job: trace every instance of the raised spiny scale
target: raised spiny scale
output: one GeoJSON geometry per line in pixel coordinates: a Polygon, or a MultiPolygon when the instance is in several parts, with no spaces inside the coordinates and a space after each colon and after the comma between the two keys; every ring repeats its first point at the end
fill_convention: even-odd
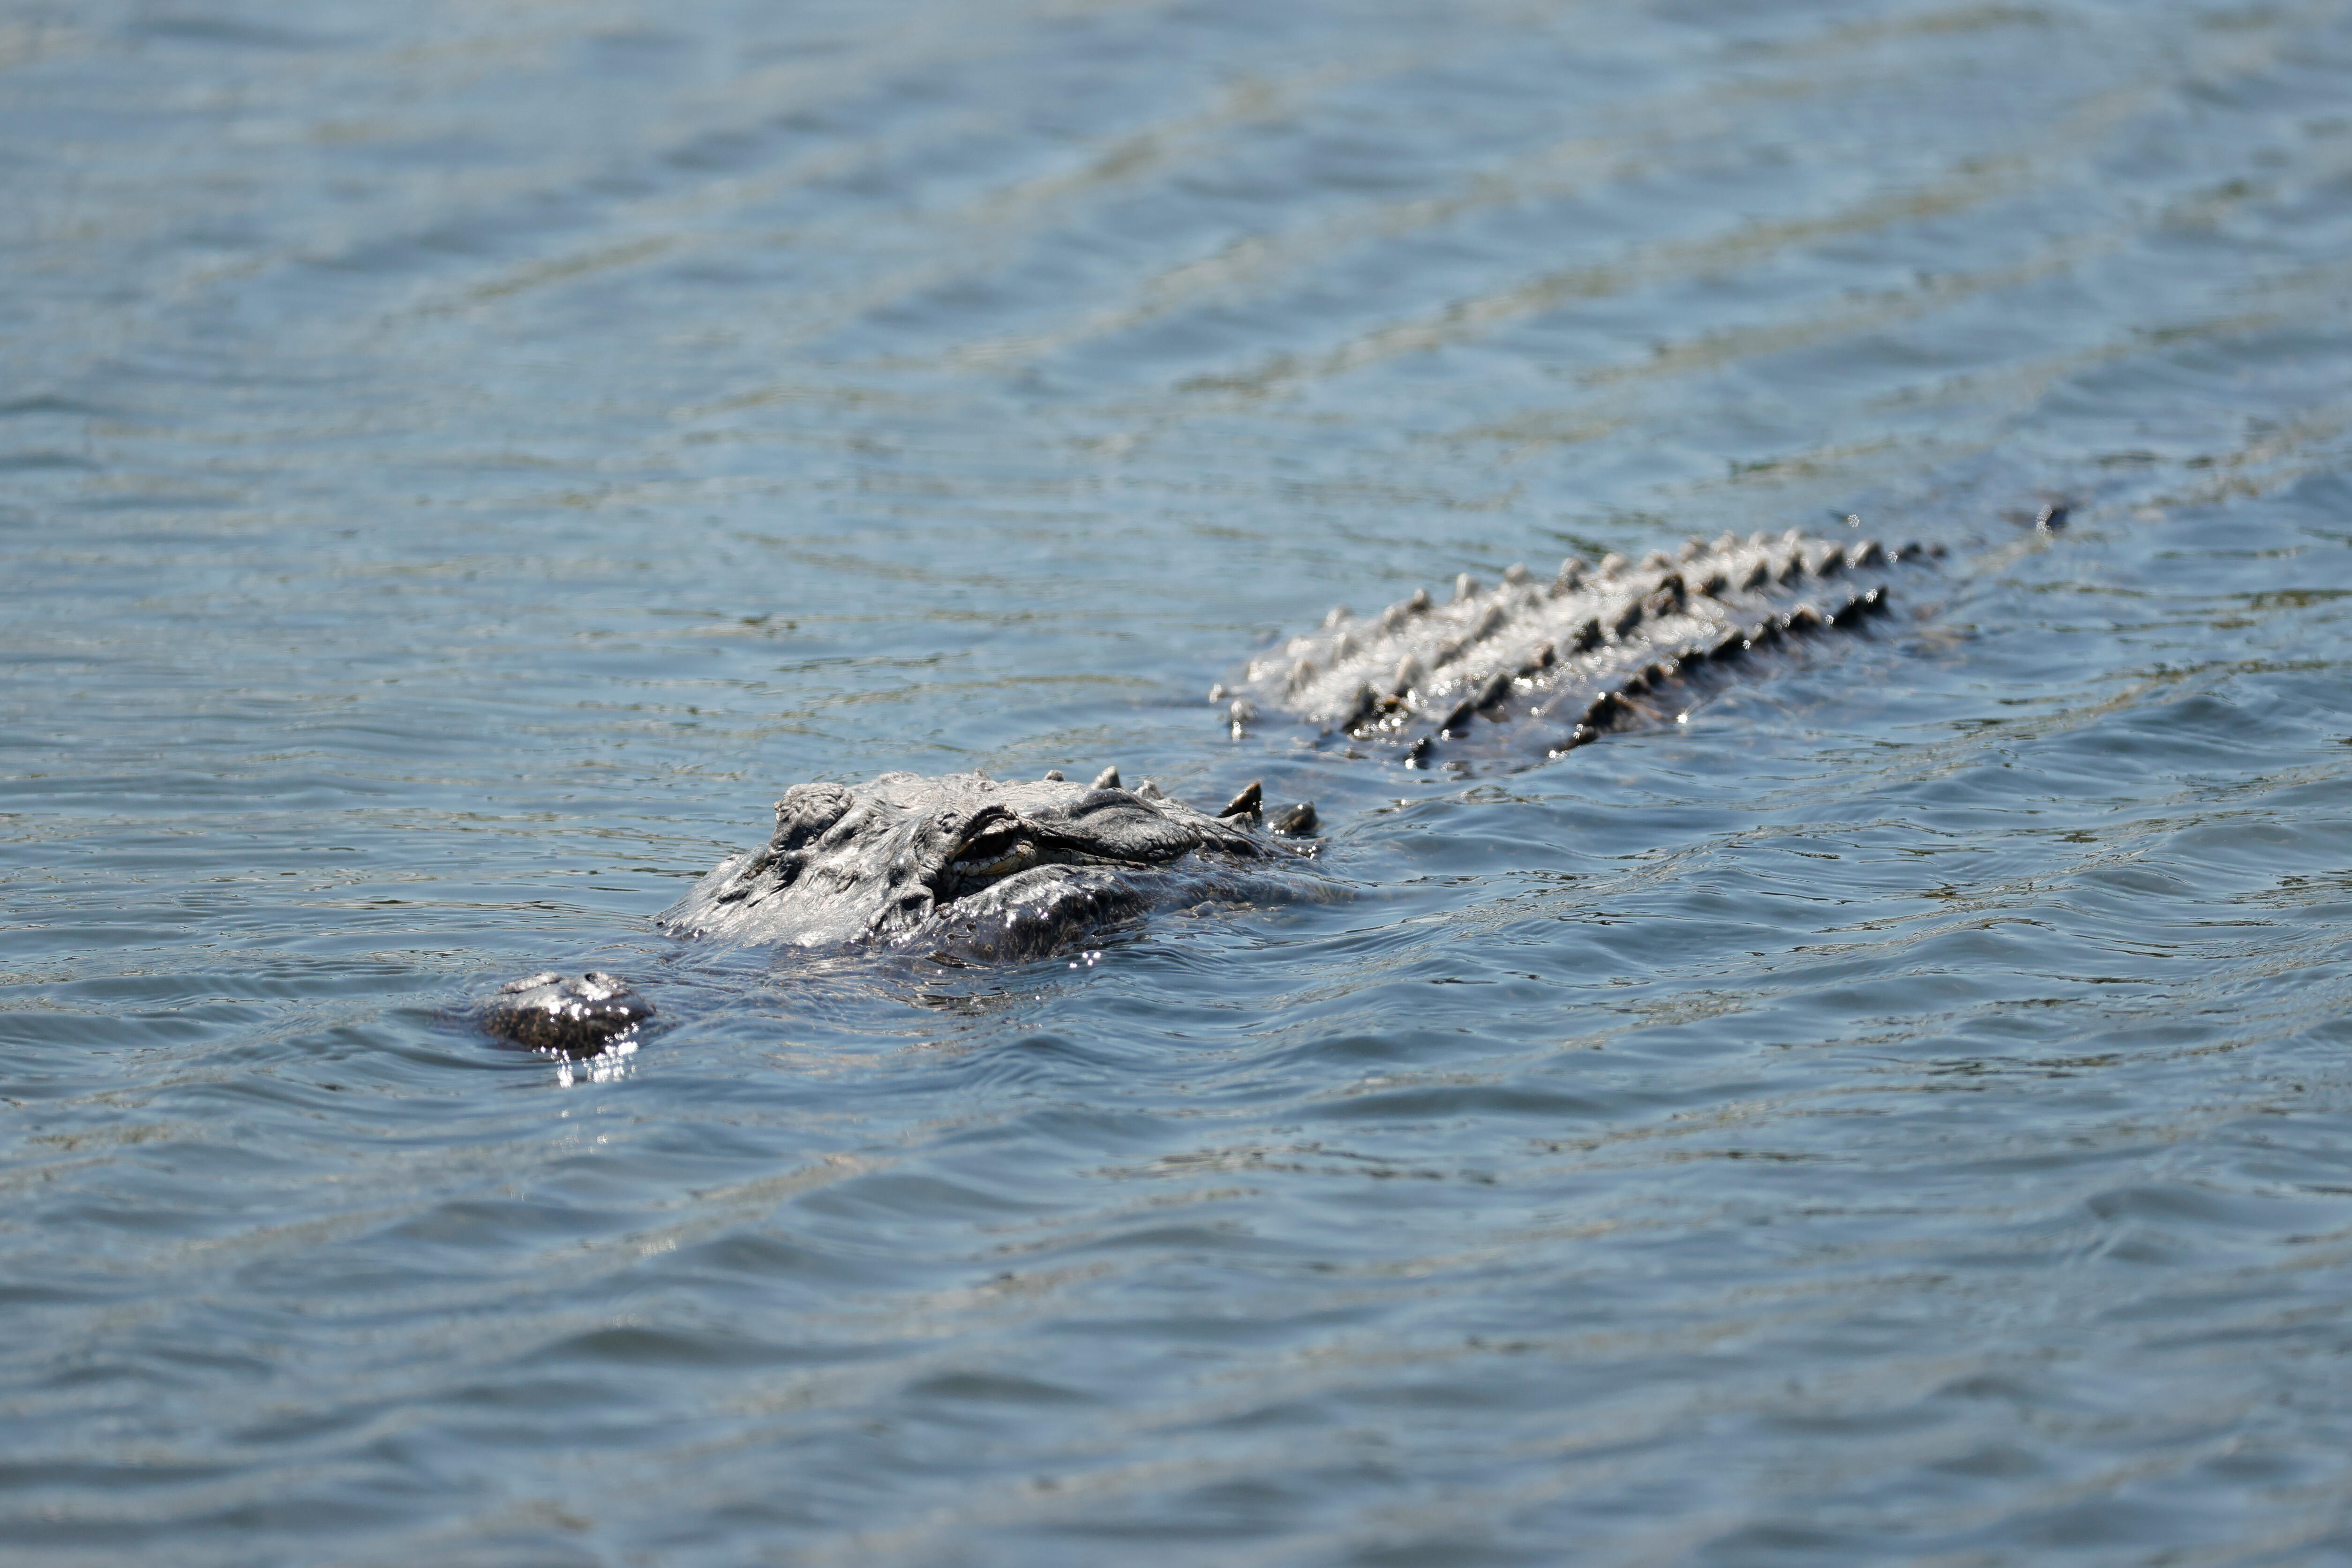
{"type": "MultiPolygon", "coordinates": [[[[1886,609],[1886,590],[1882,585],[1851,595],[1844,602],[1826,612],[1803,604],[1779,617],[1768,618],[1708,647],[1675,659],[1661,660],[1633,673],[1612,688],[1591,698],[1565,743],[1550,751],[1554,757],[1645,716],[1639,701],[1702,664],[1731,663],[1758,649],[1769,647],[1790,634],[1807,634],[1836,626],[1847,626],[1886,609]]],[[[1428,747],[1416,746],[1416,760],[1428,755],[1428,747]]]]}
{"type": "MultiPolygon", "coordinates": [[[[1318,814],[1313,801],[1298,801],[1268,812],[1264,807],[1262,780],[1252,779],[1230,802],[1213,815],[1222,820],[1238,818],[1258,824],[1274,834],[1293,837],[1312,836],[1320,823],[1318,814]]],[[[1091,788],[1097,789],[1123,789],[1119,768],[1114,765],[1105,768],[1094,779],[1091,788]]],[[[1155,800],[1166,798],[1150,780],[1146,781],[1135,791],[1144,799],[1155,800]]],[[[1040,781],[1065,782],[1066,775],[1059,769],[1048,769],[1040,781]]]]}
{"type": "MultiPolygon", "coordinates": [[[[1516,693],[1538,701],[1544,692],[1583,673],[1603,681],[1612,648],[1637,659],[1646,648],[1671,654],[1666,669],[1735,656],[1760,639],[1843,621],[1860,604],[1866,611],[1883,602],[1883,591],[1859,596],[1828,612],[1753,601],[1791,591],[1793,585],[1943,551],[1916,544],[1891,549],[1865,540],[1844,544],[1791,531],[1685,543],[1672,556],[1654,551],[1637,566],[1614,554],[1591,564],[1571,557],[1548,584],[1516,564],[1491,592],[1467,573],[1458,576],[1444,605],[1424,589],[1362,621],[1341,606],[1326,616],[1321,630],[1252,664],[1248,690],[1326,727],[1360,738],[1394,737],[1442,715],[1442,721],[1412,744],[1412,757],[1424,757],[1437,737],[1460,734],[1481,713],[1490,717],[1516,693]]],[[[1257,716],[1255,703],[1220,685],[1210,695],[1223,704],[1236,739],[1257,716]]],[[[1651,682],[1664,678],[1654,663],[1641,673],[1651,682]]]]}

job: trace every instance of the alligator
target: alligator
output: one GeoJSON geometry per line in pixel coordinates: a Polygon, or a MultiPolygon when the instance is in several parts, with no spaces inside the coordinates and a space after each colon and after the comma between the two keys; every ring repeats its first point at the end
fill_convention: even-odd
{"type": "MultiPolygon", "coordinates": [[[[952,964],[1017,962],[1063,949],[1102,927],[1181,903],[1337,897],[1337,884],[1311,873],[1316,813],[1311,801],[1268,811],[1256,781],[1213,814],[1177,801],[1148,780],[1129,791],[1114,766],[1083,786],[1053,770],[1035,782],[998,781],[978,772],[929,779],[896,771],[862,785],[803,782],[785,791],[765,845],[723,861],[656,923],[677,937],[799,948],[895,950],[952,964]]],[[[1572,557],[1548,583],[1515,565],[1491,591],[1464,575],[1443,607],[1424,591],[1360,622],[1343,608],[1211,692],[1238,739],[1265,704],[1318,727],[1323,737],[1392,748],[1418,768],[1482,728],[1517,736],[1519,753],[1555,758],[1613,731],[1674,722],[1716,677],[1762,648],[1826,628],[1852,626],[1885,608],[1888,575],[1898,562],[1941,554],[1940,547],[1837,542],[1790,533],[1721,539],[1632,563],[1614,554],[1591,565],[1572,557]]],[[[509,983],[478,1016],[485,1030],[520,1046],[570,1056],[593,1055],[632,1035],[653,1009],[620,979],[593,970],[577,980],[549,972],[509,983]]]]}

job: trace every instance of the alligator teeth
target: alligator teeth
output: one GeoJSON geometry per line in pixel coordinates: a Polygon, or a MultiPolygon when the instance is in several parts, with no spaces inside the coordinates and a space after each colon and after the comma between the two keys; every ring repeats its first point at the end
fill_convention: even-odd
{"type": "Polygon", "coordinates": [[[1454,602],[1465,602],[1478,593],[1481,586],[1475,578],[1467,573],[1458,574],[1455,580],[1454,593],[1454,602]]]}
{"type": "Polygon", "coordinates": [[[1122,788],[1119,770],[1115,764],[1105,768],[1094,779],[1092,787],[1097,789],[1117,789],[1122,788]]]}

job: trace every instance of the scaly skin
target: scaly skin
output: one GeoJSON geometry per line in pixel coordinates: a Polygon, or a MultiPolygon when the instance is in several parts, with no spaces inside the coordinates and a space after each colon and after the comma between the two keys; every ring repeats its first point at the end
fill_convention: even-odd
{"type": "Polygon", "coordinates": [[[1237,733],[1264,707],[1280,708],[1333,733],[1402,745],[1410,761],[1424,760],[1440,741],[1466,733],[1474,717],[1533,719],[1540,745],[1553,757],[1613,729],[1654,717],[1670,685],[1705,665],[1727,664],[1785,635],[1850,623],[1884,607],[1886,572],[1895,562],[1938,551],[1914,545],[1889,550],[1872,541],[1842,542],[1790,533],[1685,544],[1675,558],[1656,553],[1637,566],[1613,555],[1593,567],[1573,558],[1547,583],[1515,565],[1493,591],[1460,577],[1451,603],[1437,605],[1424,591],[1370,618],[1334,609],[1318,632],[1294,639],[1252,662],[1233,700],[1228,713],[1237,733]]]}
{"type": "MultiPolygon", "coordinates": [[[[723,862],[660,921],[679,935],[801,946],[891,946],[993,959],[1030,957],[1172,898],[1262,893],[1302,856],[1263,829],[1256,785],[1214,817],[1171,799],[1147,782],[1132,792],[1119,787],[1115,768],[1088,787],[1063,781],[1057,773],[1037,782],[1001,782],[975,774],[932,778],[894,772],[856,788],[824,782],[794,786],[777,805],[777,829],[763,849],[723,862]]],[[[1297,820],[1277,815],[1276,829],[1298,830],[1297,820]]]]}

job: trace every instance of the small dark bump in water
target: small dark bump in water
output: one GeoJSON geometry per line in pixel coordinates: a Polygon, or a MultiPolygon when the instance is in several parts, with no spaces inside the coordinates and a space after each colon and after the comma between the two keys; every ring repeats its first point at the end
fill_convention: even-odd
{"type": "Polygon", "coordinates": [[[619,978],[602,971],[589,971],[575,978],[547,971],[506,983],[478,1014],[484,1031],[520,1047],[575,1058],[593,1057],[629,1035],[654,1014],[654,1008],[619,978]]]}

